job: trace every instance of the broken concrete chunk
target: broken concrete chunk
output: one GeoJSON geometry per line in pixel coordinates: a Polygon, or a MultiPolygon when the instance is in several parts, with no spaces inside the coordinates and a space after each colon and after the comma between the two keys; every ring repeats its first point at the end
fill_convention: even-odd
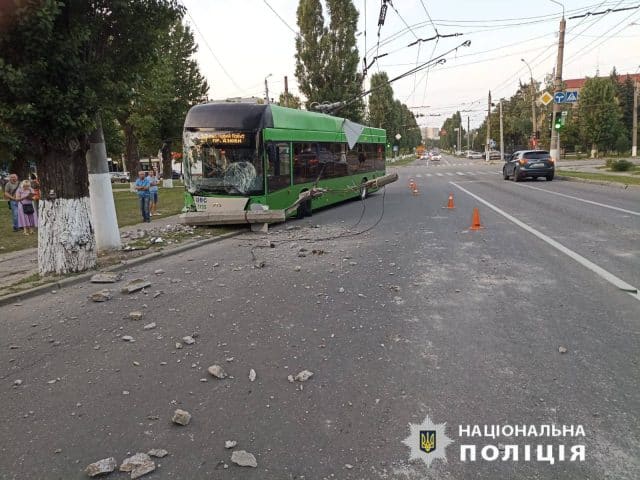
{"type": "Polygon", "coordinates": [[[154,471],[156,467],[154,461],[150,461],[143,464],[144,465],[136,466],[131,472],[131,479],[134,480],[139,478],[149,473],[154,471]]]}
{"type": "Polygon", "coordinates": [[[129,313],[129,318],[132,320],[140,320],[143,316],[143,312],[139,311],[133,311],[129,313]]]}
{"type": "Polygon", "coordinates": [[[213,365],[209,367],[208,368],[208,372],[213,376],[219,379],[223,379],[227,377],[226,373],[221,366],[217,365],[213,365]]]}
{"type": "Polygon", "coordinates": [[[182,341],[187,345],[191,345],[195,343],[195,338],[194,340],[193,336],[186,336],[182,338],[182,341]]]}
{"type": "Polygon", "coordinates": [[[564,354],[568,352],[566,351],[568,351],[566,347],[562,346],[561,345],[558,349],[559,353],[564,354]]]}
{"type": "Polygon", "coordinates": [[[294,383],[294,379],[293,375],[288,375],[287,379],[289,383],[294,383]]]}
{"type": "Polygon", "coordinates": [[[168,451],[164,449],[152,449],[147,452],[147,454],[152,457],[162,458],[168,455],[168,451]]]}
{"type": "Polygon", "coordinates": [[[156,328],[156,324],[155,322],[151,322],[143,327],[143,330],[150,330],[156,328]]]}
{"type": "Polygon", "coordinates": [[[122,276],[120,273],[110,272],[104,273],[99,273],[92,276],[90,280],[91,283],[114,283],[121,280],[122,276]]]}
{"type": "Polygon", "coordinates": [[[146,462],[152,461],[148,454],[144,453],[137,453],[130,457],[124,459],[122,463],[118,469],[122,472],[131,472],[135,467],[143,464],[146,462]]]}
{"type": "Polygon", "coordinates": [[[149,281],[142,279],[134,279],[127,283],[122,289],[122,293],[131,293],[150,287],[151,283],[149,281]]]}
{"type": "Polygon", "coordinates": [[[300,372],[295,376],[295,380],[300,382],[304,382],[306,381],[313,376],[313,372],[312,372],[308,370],[304,370],[300,372]]]}
{"type": "Polygon", "coordinates": [[[117,465],[115,458],[111,457],[103,459],[91,464],[86,467],[85,472],[88,476],[93,477],[103,474],[110,473],[114,471],[117,465]]]}
{"type": "Polygon", "coordinates": [[[256,371],[254,369],[250,369],[249,374],[249,378],[250,382],[254,382],[256,378],[256,371]]]}
{"type": "Polygon", "coordinates": [[[225,441],[225,448],[228,449],[234,448],[237,444],[237,441],[233,440],[229,440],[225,441]]]}
{"type": "Polygon", "coordinates": [[[231,461],[236,464],[240,466],[250,467],[257,468],[257,462],[255,456],[252,454],[243,450],[233,451],[231,458],[231,461]]]}
{"type": "Polygon", "coordinates": [[[183,347],[182,343],[180,342],[176,342],[175,344],[175,348],[178,349],[182,349],[183,347]]]}
{"type": "Polygon", "coordinates": [[[180,409],[176,409],[172,418],[172,422],[181,425],[185,426],[188,425],[191,419],[191,414],[188,412],[184,410],[180,409]]]}
{"type": "Polygon", "coordinates": [[[90,299],[94,302],[105,302],[111,299],[112,298],[112,294],[110,290],[106,289],[96,292],[95,292],[90,295],[90,299]]]}
{"type": "Polygon", "coordinates": [[[162,269],[158,269],[153,272],[157,275],[165,274],[164,273],[166,272],[162,269]]]}
{"type": "Polygon", "coordinates": [[[133,337],[129,335],[125,335],[121,337],[122,340],[128,342],[133,342],[135,341],[133,337]]]}

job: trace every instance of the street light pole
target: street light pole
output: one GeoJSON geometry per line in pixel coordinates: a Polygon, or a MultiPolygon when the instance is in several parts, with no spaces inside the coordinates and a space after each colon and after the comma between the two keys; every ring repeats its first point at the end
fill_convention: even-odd
{"type": "MultiPolygon", "coordinates": [[[[554,82],[554,94],[562,90],[562,75],[565,29],[566,25],[565,16],[564,5],[556,0],[549,0],[563,7],[563,12],[559,28],[559,35],[557,59],[554,82]]],[[[553,161],[557,163],[560,157],[560,139],[559,130],[554,128],[557,115],[560,111],[560,106],[554,99],[553,108],[550,148],[550,154],[553,161]]]]}
{"type": "Polygon", "coordinates": [[[635,158],[637,157],[637,139],[638,123],[637,125],[638,107],[639,83],[637,78],[634,83],[634,90],[633,113],[632,136],[632,157],[635,158]]]}
{"type": "Polygon", "coordinates": [[[503,118],[502,97],[499,102],[500,124],[500,157],[501,161],[504,161],[504,141],[503,122],[503,118]]]}
{"type": "Polygon", "coordinates": [[[536,139],[537,124],[536,120],[535,99],[535,95],[534,82],[533,77],[532,70],[528,62],[523,58],[520,60],[525,63],[528,68],[530,72],[531,92],[531,97],[532,119],[532,139],[536,139]]]}
{"type": "Polygon", "coordinates": [[[265,95],[266,103],[269,104],[270,104],[269,90],[268,87],[268,78],[272,76],[272,74],[268,74],[265,78],[264,80],[265,88],[265,95]]]}

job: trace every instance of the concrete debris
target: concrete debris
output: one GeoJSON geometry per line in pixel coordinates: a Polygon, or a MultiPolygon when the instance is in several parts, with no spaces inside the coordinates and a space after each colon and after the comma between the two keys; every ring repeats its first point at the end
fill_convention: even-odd
{"type": "Polygon", "coordinates": [[[294,383],[294,379],[293,375],[288,375],[287,379],[289,383],[294,383]]]}
{"type": "Polygon", "coordinates": [[[345,464],[345,468],[351,470],[349,469],[353,469],[353,465],[349,464],[345,464]]]}
{"type": "Polygon", "coordinates": [[[19,386],[23,384],[23,380],[19,379],[15,379],[17,380],[14,380],[13,385],[15,386],[19,386]]]}
{"type": "Polygon", "coordinates": [[[562,346],[561,345],[558,349],[559,353],[564,354],[568,352],[566,351],[568,351],[566,347],[562,346]]]}
{"type": "Polygon", "coordinates": [[[147,454],[152,457],[162,458],[168,455],[168,451],[164,449],[152,449],[147,452],[147,454]]]}
{"type": "Polygon", "coordinates": [[[266,264],[267,263],[263,260],[259,261],[254,264],[254,268],[259,269],[264,268],[266,264]]]}
{"type": "Polygon", "coordinates": [[[130,457],[124,459],[122,463],[118,469],[122,472],[131,472],[135,467],[143,464],[143,463],[151,461],[151,459],[149,455],[145,453],[137,453],[130,457]]]}
{"type": "Polygon", "coordinates": [[[156,269],[154,272],[155,275],[161,275],[165,273],[166,272],[162,269],[156,269]]]}
{"type": "Polygon", "coordinates": [[[105,302],[111,299],[112,298],[112,294],[110,290],[105,289],[97,292],[95,292],[90,295],[90,299],[94,302],[105,302]]]}
{"type": "Polygon", "coordinates": [[[103,474],[110,473],[114,471],[117,465],[115,458],[111,457],[103,459],[91,464],[86,467],[85,472],[88,476],[93,477],[103,474]]]}
{"type": "Polygon", "coordinates": [[[153,298],[157,298],[158,297],[164,293],[162,290],[161,290],[154,292],[153,297],[153,298]]]}
{"type": "Polygon", "coordinates": [[[250,467],[257,468],[257,462],[255,456],[252,454],[243,450],[233,451],[231,458],[231,461],[236,464],[240,466],[250,467]]]}
{"type": "Polygon", "coordinates": [[[143,330],[150,330],[156,328],[156,323],[154,322],[148,324],[143,327],[143,330]]]}
{"type": "Polygon", "coordinates": [[[142,279],[134,279],[127,283],[122,289],[122,293],[133,293],[149,287],[152,285],[149,281],[142,279]]]}
{"type": "Polygon", "coordinates": [[[344,287],[339,287],[338,292],[339,293],[344,293],[345,291],[344,287]]]}
{"type": "Polygon", "coordinates": [[[233,440],[228,440],[226,441],[225,442],[225,448],[228,449],[235,448],[233,447],[237,446],[237,441],[233,440]]]}
{"type": "Polygon", "coordinates": [[[297,381],[302,382],[306,381],[314,375],[312,371],[306,370],[304,370],[300,372],[293,378],[297,381]]]}
{"type": "Polygon", "coordinates": [[[301,266],[297,265],[294,267],[295,272],[296,271],[301,271],[301,266]]]}
{"type": "Polygon", "coordinates": [[[219,379],[223,379],[227,377],[226,373],[221,366],[217,365],[213,365],[207,368],[209,374],[219,379]]]}
{"type": "Polygon", "coordinates": [[[182,343],[180,342],[176,342],[175,344],[175,348],[178,349],[182,349],[183,347],[182,343]]]}
{"type": "Polygon", "coordinates": [[[139,320],[142,318],[143,314],[143,312],[139,311],[133,311],[129,313],[129,318],[132,320],[139,320]]]}
{"type": "Polygon", "coordinates": [[[320,249],[313,249],[312,252],[312,254],[317,255],[322,255],[326,253],[324,250],[320,249]]]}
{"type": "Polygon", "coordinates": [[[250,382],[254,382],[256,379],[256,371],[254,369],[250,369],[249,374],[249,378],[250,382]]]}
{"type": "Polygon", "coordinates": [[[184,426],[188,425],[191,419],[191,414],[188,412],[184,410],[180,409],[176,409],[174,412],[172,419],[172,422],[177,424],[180,425],[184,426]]]}
{"type": "Polygon", "coordinates": [[[131,479],[134,480],[154,471],[156,467],[154,461],[150,461],[143,463],[145,464],[135,467],[131,472],[131,479]]]}
{"type": "Polygon", "coordinates": [[[135,340],[132,336],[126,335],[125,335],[121,337],[122,340],[128,342],[135,342],[135,340]]]}
{"type": "Polygon", "coordinates": [[[298,252],[297,256],[303,258],[307,256],[306,253],[301,251],[302,252],[298,252]]]}
{"type": "Polygon", "coordinates": [[[182,338],[183,342],[187,345],[191,345],[195,343],[195,338],[194,340],[193,336],[186,336],[182,338]]]}
{"type": "Polygon", "coordinates": [[[106,273],[99,273],[92,276],[90,280],[91,283],[114,283],[122,279],[122,274],[113,272],[108,272],[106,273]]]}

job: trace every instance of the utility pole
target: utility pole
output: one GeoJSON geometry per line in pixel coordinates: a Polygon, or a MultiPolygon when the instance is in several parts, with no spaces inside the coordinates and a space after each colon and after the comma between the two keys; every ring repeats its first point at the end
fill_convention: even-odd
{"type": "Polygon", "coordinates": [[[468,125],[467,132],[467,152],[469,152],[471,150],[470,145],[470,137],[471,133],[470,128],[470,118],[468,115],[467,120],[467,127],[468,125]]]}
{"type": "Polygon", "coordinates": [[[284,76],[284,91],[285,107],[289,107],[289,101],[288,82],[288,76],[284,76]]]}
{"type": "Polygon", "coordinates": [[[458,148],[461,153],[462,150],[462,129],[463,131],[462,123],[462,119],[460,115],[460,121],[458,135],[458,148]]]}
{"type": "Polygon", "coordinates": [[[491,124],[490,120],[491,108],[492,103],[491,102],[491,93],[489,90],[488,99],[488,110],[487,119],[486,126],[487,124],[486,133],[485,156],[485,161],[489,162],[490,156],[489,152],[490,148],[489,144],[490,142],[490,130],[491,124]]]}
{"type": "Polygon", "coordinates": [[[535,100],[535,96],[534,81],[531,68],[524,58],[520,60],[525,63],[530,71],[531,93],[531,97],[532,119],[532,140],[536,139],[537,124],[536,119],[535,100]]]}
{"type": "MultiPolygon", "coordinates": [[[[563,8],[563,14],[560,22],[557,61],[555,72],[554,85],[554,94],[562,90],[562,78],[563,58],[566,22],[564,12],[564,6],[557,1],[551,0],[554,3],[561,5],[563,8]]],[[[550,145],[550,154],[553,161],[557,163],[560,158],[560,139],[559,130],[554,128],[557,115],[560,111],[560,105],[554,101],[553,106],[551,138],[550,145]]]]}
{"type": "Polygon", "coordinates": [[[270,104],[270,100],[268,86],[268,78],[273,75],[272,74],[268,74],[265,78],[264,80],[265,88],[265,95],[266,103],[269,104],[270,104]]]}
{"type": "Polygon", "coordinates": [[[499,103],[500,125],[500,157],[501,161],[504,161],[504,147],[503,116],[502,99],[500,99],[499,103]]]}
{"type": "Polygon", "coordinates": [[[633,109],[632,144],[632,157],[635,158],[637,157],[637,140],[638,122],[637,124],[638,108],[639,84],[637,78],[634,84],[634,96],[633,109]]]}

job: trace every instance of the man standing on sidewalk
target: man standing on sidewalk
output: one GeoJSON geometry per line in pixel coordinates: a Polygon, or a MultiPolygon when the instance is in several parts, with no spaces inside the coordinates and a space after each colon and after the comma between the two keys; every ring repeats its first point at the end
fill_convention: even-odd
{"type": "Polygon", "coordinates": [[[144,171],[138,171],[138,178],[136,181],[134,186],[136,191],[139,198],[140,208],[143,220],[143,222],[150,223],[150,214],[149,210],[150,198],[150,180],[146,175],[144,171]]]}
{"type": "Polygon", "coordinates": [[[4,198],[8,201],[10,210],[11,208],[13,227],[13,231],[16,232],[20,231],[18,223],[18,202],[16,196],[16,192],[20,184],[18,180],[18,176],[16,174],[10,174],[9,179],[4,188],[4,198]]]}

